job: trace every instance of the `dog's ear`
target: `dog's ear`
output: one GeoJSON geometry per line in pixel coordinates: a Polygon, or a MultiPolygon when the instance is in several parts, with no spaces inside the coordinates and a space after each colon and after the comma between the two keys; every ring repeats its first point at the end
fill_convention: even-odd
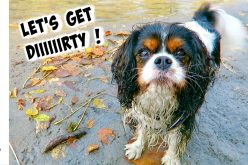
{"type": "Polygon", "coordinates": [[[120,47],[115,54],[115,55],[111,68],[111,70],[113,74],[113,79],[117,82],[118,86],[118,98],[122,106],[129,108],[131,107],[131,105],[133,98],[135,94],[138,90],[138,86],[136,81],[137,77],[136,61],[134,53],[134,50],[137,43],[139,32],[140,31],[133,31],[132,33],[127,39],[120,47]]]}

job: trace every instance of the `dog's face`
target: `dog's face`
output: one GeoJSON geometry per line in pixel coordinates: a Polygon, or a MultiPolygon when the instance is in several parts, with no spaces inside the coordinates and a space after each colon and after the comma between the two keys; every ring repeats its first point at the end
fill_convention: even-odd
{"type": "Polygon", "coordinates": [[[119,91],[118,90],[119,99],[127,99],[131,96],[121,96],[123,92],[126,93],[133,93],[132,98],[135,93],[146,90],[149,85],[154,84],[162,85],[166,86],[172,90],[176,91],[186,87],[189,80],[193,78],[196,75],[201,76],[205,72],[208,60],[206,48],[196,34],[183,26],[179,24],[166,25],[162,24],[154,24],[150,25],[146,25],[133,32],[118,51],[116,56],[112,65],[112,71],[116,80],[117,80],[119,91]]]}

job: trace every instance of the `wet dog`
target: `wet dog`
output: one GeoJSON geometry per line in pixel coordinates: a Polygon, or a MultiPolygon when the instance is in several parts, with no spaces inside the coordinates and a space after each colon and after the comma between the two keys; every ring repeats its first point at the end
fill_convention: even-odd
{"type": "Polygon", "coordinates": [[[196,113],[201,106],[209,86],[213,81],[221,61],[221,49],[225,49],[229,47],[241,46],[244,40],[245,33],[244,28],[238,19],[228,14],[224,10],[213,7],[209,4],[204,4],[195,13],[192,20],[184,23],[163,23],[161,22],[149,24],[136,28],[121,46],[116,53],[112,65],[113,79],[117,82],[118,88],[118,98],[124,111],[123,115],[125,124],[129,124],[134,131],[135,135],[135,142],[125,145],[126,155],[128,159],[139,159],[145,146],[151,147],[156,145],[161,141],[169,147],[162,159],[162,164],[180,164],[180,158],[185,150],[195,125],[195,117],[196,113]]]}

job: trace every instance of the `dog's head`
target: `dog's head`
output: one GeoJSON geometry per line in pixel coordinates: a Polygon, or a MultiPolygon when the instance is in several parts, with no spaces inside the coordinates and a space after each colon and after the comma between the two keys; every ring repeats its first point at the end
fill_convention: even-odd
{"type": "Polygon", "coordinates": [[[179,24],[169,24],[157,23],[140,27],[133,31],[131,34],[118,50],[115,56],[112,66],[113,78],[117,81],[118,87],[118,97],[122,105],[126,107],[130,107],[134,96],[139,93],[146,90],[151,84],[163,85],[176,92],[186,87],[189,80],[193,80],[195,76],[204,76],[208,71],[209,62],[206,48],[197,35],[192,31],[179,24]]]}

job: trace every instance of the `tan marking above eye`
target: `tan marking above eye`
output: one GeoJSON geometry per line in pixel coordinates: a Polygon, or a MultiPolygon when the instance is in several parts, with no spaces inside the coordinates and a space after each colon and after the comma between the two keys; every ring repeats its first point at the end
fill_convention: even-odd
{"type": "Polygon", "coordinates": [[[167,49],[171,52],[173,52],[177,50],[178,48],[182,47],[182,46],[184,42],[181,38],[172,37],[174,38],[169,38],[166,42],[167,49]]]}
{"type": "Polygon", "coordinates": [[[159,40],[155,38],[147,38],[149,39],[145,39],[143,43],[143,45],[151,51],[155,51],[159,46],[159,40]]]}

